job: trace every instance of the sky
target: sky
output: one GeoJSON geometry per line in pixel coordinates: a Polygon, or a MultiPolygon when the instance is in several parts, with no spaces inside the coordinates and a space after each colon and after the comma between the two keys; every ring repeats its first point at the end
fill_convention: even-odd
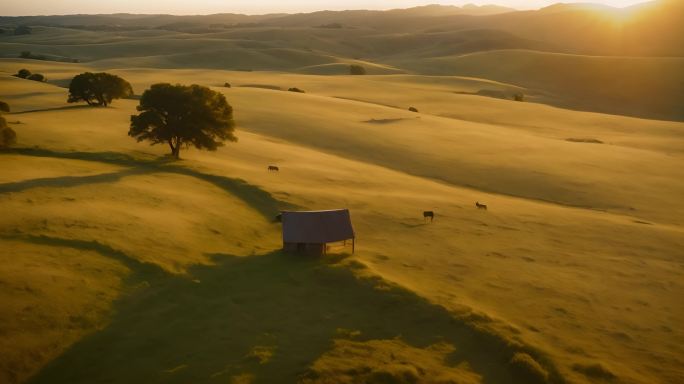
{"type": "Polygon", "coordinates": [[[90,0],[3,0],[0,10],[0,16],[34,15],[116,13],[210,14],[215,13],[243,13],[250,14],[310,12],[320,10],[371,9],[382,9],[403,8],[434,3],[459,6],[469,3],[481,5],[486,4],[494,4],[521,9],[531,9],[540,8],[558,2],[590,2],[622,7],[640,3],[647,0],[483,0],[353,0],[189,0],[110,0],[106,1],[90,0]]]}

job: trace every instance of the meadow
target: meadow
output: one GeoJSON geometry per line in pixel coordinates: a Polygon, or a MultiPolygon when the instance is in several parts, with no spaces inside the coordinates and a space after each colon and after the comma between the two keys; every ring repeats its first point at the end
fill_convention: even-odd
{"type": "MultiPolygon", "coordinates": [[[[203,34],[163,30],[108,32],[52,26],[36,27],[31,35],[0,37],[3,52],[26,51],[77,59],[81,62],[0,58],[0,99],[12,107],[4,116],[19,138],[16,146],[0,151],[0,382],[70,383],[303,382],[548,383],[675,383],[684,380],[684,267],[684,118],[681,114],[682,57],[632,57],[550,52],[521,47],[463,54],[385,55],[380,60],[344,54],[344,41],[334,38],[335,29],[282,26],[281,35],[264,26],[203,34]],[[137,95],[103,108],[66,103],[70,79],[84,71],[108,71],[129,81],[138,96],[153,83],[200,84],[223,93],[235,110],[238,141],[213,152],[185,150],[177,162],[167,157],[168,147],[138,143],[127,135],[131,115],[136,112],[137,95]],[[356,250],[316,259],[281,253],[280,225],[272,220],[279,210],[350,208],[357,237],[356,250]],[[309,33],[311,45],[340,45],[339,50],[303,49],[290,43],[309,33]],[[22,67],[47,76],[47,84],[12,77],[22,67]],[[348,76],[349,64],[364,65],[369,75],[348,76]],[[422,218],[424,209],[437,213],[432,224],[422,218]],[[270,164],[278,164],[280,173],[267,172],[270,164]],[[487,203],[489,210],[477,210],[475,202],[487,203]],[[626,81],[615,81],[615,67],[626,81]],[[512,100],[520,92],[526,102],[512,100]]],[[[314,25],[329,21],[319,14],[314,25]]]]}

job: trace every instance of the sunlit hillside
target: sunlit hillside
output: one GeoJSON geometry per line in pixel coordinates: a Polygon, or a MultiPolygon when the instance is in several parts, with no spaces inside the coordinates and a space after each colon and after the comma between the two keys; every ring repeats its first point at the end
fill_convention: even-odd
{"type": "MultiPolygon", "coordinates": [[[[3,116],[18,142],[0,151],[0,383],[512,383],[678,383],[684,381],[684,268],[684,126],[680,37],[631,55],[531,31],[550,22],[563,34],[589,15],[615,14],[616,10],[563,5],[525,13],[494,7],[429,7],[381,12],[327,12],[293,15],[142,16],[120,15],[0,18],[0,26],[33,25],[30,35],[0,34],[0,99],[11,107],[3,116]],[[151,146],[126,135],[143,91],[160,82],[203,85],[223,94],[234,109],[238,140],[212,152],[183,148],[180,161],[170,158],[167,144],[151,146]],[[321,210],[348,207],[356,233],[355,252],[340,244],[320,258],[283,253],[278,213],[282,210],[321,210]],[[105,71],[130,81],[135,94],[102,108],[67,102],[69,84],[76,74],[105,71]],[[48,77],[45,83],[11,76],[22,68],[48,77]],[[367,75],[350,76],[350,64],[365,68],[367,75]],[[435,212],[432,223],[423,217],[423,211],[435,212]],[[29,50],[35,58],[17,57],[29,50]]],[[[670,18],[679,3],[662,1],[629,10],[632,24],[655,35],[675,30],[673,26],[654,27],[647,18],[670,18]]]]}

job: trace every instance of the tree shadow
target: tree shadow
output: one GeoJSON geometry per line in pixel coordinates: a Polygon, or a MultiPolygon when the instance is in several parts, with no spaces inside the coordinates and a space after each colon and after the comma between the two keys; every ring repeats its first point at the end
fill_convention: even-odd
{"type": "Polygon", "coordinates": [[[4,183],[0,184],[0,193],[19,192],[29,189],[41,187],[57,187],[64,188],[75,187],[83,185],[114,182],[119,180],[124,177],[149,173],[150,169],[140,168],[128,169],[116,172],[85,176],[65,176],[49,178],[40,178],[10,183],[4,183]]]}
{"type": "Polygon", "coordinates": [[[264,190],[257,186],[248,183],[244,180],[237,178],[232,178],[204,173],[194,170],[173,165],[160,167],[160,171],[174,173],[189,176],[206,181],[237,197],[252,207],[269,220],[282,210],[296,208],[293,204],[276,199],[271,193],[264,190]]]}
{"type": "Polygon", "coordinates": [[[40,245],[63,247],[86,251],[92,251],[104,256],[115,260],[121,263],[130,269],[133,273],[132,279],[139,279],[158,278],[167,274],[162,268],[155,264],[151,263],[142,262],[126,253],[94,240],[92,241],[52,237],[43,235],[37,236],[32,235],[14,236],[6,236],[0,235],[0,238],[11,240],[19,240],[23,242],[40,245]]]}
{"type": "MultiPolygon", "coordinates": [[[[36,109],[13,112],[10,114],[17,115],[32,113],[46,112],[64,110],[84,109],[88,109],[99,108],[95,106],[83,105],[68,105],[64,106],[48,108],[36,109]]],[[[31,94],[24,94],[23,97],[31,96],[31,94]]],[[[37,91],[36,95],[41,95],[43,94],[37,91]]]]}
{"type": "Polygon", "coordinates": [[[17,154],[25,156],[79,160],[98,162],[116,165],[125,166],[160,165],[171,161],[165,158],[147,159],[137,158],[128,154],[116,152],[93,152],[71,151],[57,151],[35,147],[31,148],[26,147],[22,148],[13,148],[3,149],[2,153],[8,153],[17,154]]]}
{"type": "Polygon", "coordinates": [[[42,186],[59,187],[71,187],[94,183],[112,182],[126,176],[148,173],[173,173],[193,177],[210,183],[242,200],[270,221],[280,210],[296,208],[293,204],[277,199],[270,193],[241,179],[205,173],[175,164],[173,160],[166,157],[162,157],[150,159],[139,158],[126,154],[115,152],[98,152],[56,151],[39,148],[11,148],[2,152],[28,156],[90,161],[122,166],[131,168],[123,171],[98,175],[74,177],[70,176],[51,178],[36,179],[13,183],[0,184],[0,193],[7,192],[15,192],[42,186]]]}
{"type": "MultiPolygon", "coordinates": [[[[506,366],[515,350],[509,344],[453,316],[447,311],[404,289],[388,285],[379,278],[361,278],[348,268],[327,263],[319,259],[274,252],[261,256],[237,257],[226,255],[212,255],[216,265],[193,267],[189,276],[162,275],[144,290],[120,300],[111,323],[104,329],[80,341],[46,367],[32,379],[32,383],[175,383],[230,382],[231,378],[243,374],[251,375],[256,383],[295,382],[315,360],[331,348],[341,329],[359,331],[358,341],[399,338],[420,349],[442,341],[454,344],[458,352],[450,359],[452,364],[466,362],[488,383],[515,383],[506,366]]],[[[121,255],[98,244],[78,242],[64,245],[96,250],[117,257],[121,255]]]]}

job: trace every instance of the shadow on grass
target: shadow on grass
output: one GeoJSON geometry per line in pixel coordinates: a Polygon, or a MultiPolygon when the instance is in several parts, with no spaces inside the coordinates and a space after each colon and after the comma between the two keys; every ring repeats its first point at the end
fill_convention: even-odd
{"type": "MultiPolygon", "coordinates": [[[[50,108],[36,109],[13,112],[12,115],[18,115],[32,113],[46,112],[64,110],[84,109],[105,108],[103,107],[84,105],[69,105],[67,106],[56,107],[50,108]]],[[[38,95],[42,95],[42,93],[34,93],[38,95]]],[[[23,95],[26,96],[31,96],[29,95],[23,95]]]]}
{"type": "Polygon", "coordinates": [[[174,161],[165,157],[153,159],[141,159],[125,154],[114,152],[83,152],[55,151],[38,148],[14,148],[5,150],[1,153],[11,153],[27,156],[89,161],[123,166],[131,168],[123,171],[98,175],[73,177],[69,176],[52,178],[35,179],[14,183],[0,184],[0,193],[7,192],[15,192],[37,187],[70,187],[95,183],[112,182],[126,176],[149,173],[173,173],[193,177],[210,183],[239,198],[256,210],[266,218],[271,220],[281,209],[294,208],[291,204],[277,199],[270,193],[241,179],[205,173],[195,170],[176,165],[174,161]]]}
{"type": "MultiPolygon", "coordinates": [[[[146,288],[121,300],[116,306],[116,313],[107,328],[80,341],[51,363],[32,379],[32,383],[228,383],[234,377],[247,374],[253,378],[255,383],[295,383],[314,361],[331,348],[341,329],[359,331],[356,341],[400,338],[413,346],[422,348],[443,341],[453,344],[458,352],[449,359],[452,364],[466,362],[488,383],[515,383],[506,365],[515,351],[509,345],[453,316],[441,307],[433,305],[409,291],[384,284],[378,279],[357,277],[349,268],[328,264],[322,260],[274,252],[266,255],[239,258],[227,255],[212,255],[217,265],[194,267],[188,276],[163,275],[146,288]]],[[[64,245],[101,251],[118,259],[123,255],[98,244],[81,242],[64,245]]]]}
{"type": "Polygon", "coordinates": [[[141,169],[127,169],[122,171],[109,173],[85,176],[67,176],[48,178],[40,178],[10,183],[4,183],[0,184],[0,193],[18,192],[29,189],[40,187],[56,187],[65,188],[91,184],[116,182],[124,177],[149,173],[149,170],[140,168],[141,169]]]}
{"type": "Polygon", "coordinates": [[[91,241],[72,239],[66,239],[41,235],[41,236],[26,235],[20,236],[0,236],[0,238],[12,240],[19,240],[28,243],[51,246],[63,247],[96,252],[102,255],[115,260],[121,263],[130,269],[133,273],[132,279],[159,278],[167,273],[155,264],[142,262],[124,253],[98,241],[91,241]]]}

